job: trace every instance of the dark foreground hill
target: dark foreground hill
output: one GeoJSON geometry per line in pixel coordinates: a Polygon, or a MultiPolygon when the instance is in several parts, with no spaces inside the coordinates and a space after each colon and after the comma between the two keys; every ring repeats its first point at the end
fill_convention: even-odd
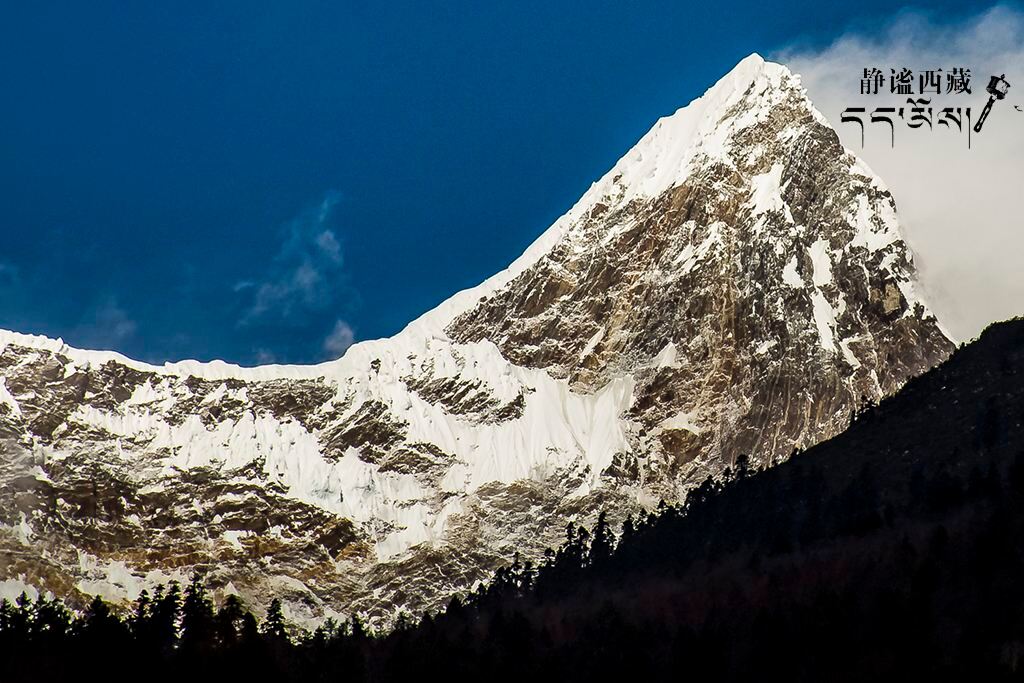
{"type": "Polygon", "coordinates": [[[706,481],[679,507],[664,506],[654,516],[626,524],[619,539],[602,523],[591,532],[569,527],[565,544],[538,569],[516,562],[466,601],[453,601],[446,613],[374,638],[354,622],[289,639],[276,615],[260,628],[235,604],[215,613],[197,583],[186,591],[183,609],[165,594],[125,622],[106,614],[100,603],[69,626],[56,605],[27,603],[0,611],[0,680],[67,680],[86,671],[109,679],[358,681],[434,680],[764,680],[811,681],[916,680],[1013,680],[1024,675],[1024,356],[1024,320],[994,325],[978,340],[877,407],[865,407],[844,434],[766,471],[749,471],[742,458],[724,483],[706,481]]]}

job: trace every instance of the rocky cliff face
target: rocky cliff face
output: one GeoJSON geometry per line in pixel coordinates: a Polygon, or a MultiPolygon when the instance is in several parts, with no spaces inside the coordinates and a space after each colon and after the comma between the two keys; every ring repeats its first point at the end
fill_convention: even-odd
{"type": "Polygon", "coordinates": [[[490,572],[515,552],[535,557],[558,540],[568,519],[589,521],[603,507],[615,516],[685,494],[686,489],[748,453],[755,463],[770,463],[842,431],[859,402],[881,398],[947,356],[953,347],[915,292],[912,259],[900,236],[893,200],[880,181],[846,150],[787,70],[753,55],[687,107],[662,120],[510,268],[439,306],[393,338],[357,344],[340,360],[318,366],[239,368],[221,363],[148,366],[114,354],[70,349],[59,341],[0,332],[0,589],[9,594],[27,586],[80,600],[89,592],[129,601],[145,586],[201,570],[209,583],[263,605],[276,594],[299,622],[359,610],[385,621],[399,609],[429,610],[490,572]]]}

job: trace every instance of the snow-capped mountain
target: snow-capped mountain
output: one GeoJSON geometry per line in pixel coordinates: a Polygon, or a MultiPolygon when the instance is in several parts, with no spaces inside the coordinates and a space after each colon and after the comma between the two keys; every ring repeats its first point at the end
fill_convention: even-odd
{"type": "Polygon", "coordinates": [[[787,69],[752,54],[699,98],[658,124],[510,267],[421,317],[394,338],[358,343],[337,361],[314,366],[237,367],[218,362],[145,365],[112,353],[75,350],[57,340],[0,332],[0,596],[29,587],[76,599],[91,592],[126,601],[151,584],[203,571],[209,583],[261,605],[278,595],[299,622],[359,610],[379,618],[433,608],[518,553],[533,558],[558,541],[568,520],[590,521],[604,507],[618,520],[629,511],[682,497],[689,487],[748,453],[756,464],[775,462],[843,430],[859,402],[878,399],[946,357],[953,347],[915,291],[913,262],[899,231],[894,203],[881,181],[846,149],[787,69]]]}

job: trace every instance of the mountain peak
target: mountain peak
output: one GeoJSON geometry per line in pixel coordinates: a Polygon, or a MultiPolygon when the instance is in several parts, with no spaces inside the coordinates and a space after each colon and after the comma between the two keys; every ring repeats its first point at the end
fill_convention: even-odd
{"type": "Polygon", "coordinates": [[[617,163],[589,188],[573,207],[544,232],[524,253],[505,269],[479,285],[459,292],[413,322],[402,332],[402,336],[443,336],[445,327],[478,302],[500,289],[546,254],[565,237],[570,228],[595,207],[607,205],[611,197],[617,202],[654,197],[686,180],[698,158],[709,157],[725,161],[730,138],[744,129],[763,121],[772,107],[792,96],[816,122],[828,126],[827,122],[808,100],[797,76],[781,64],[766,61],[757,53],[752,53],[698,97],[669,115],[661,118],[617,163]],[[746,97],[749,105],[736,107],[746,97]]]}
{"type": "Polygon", "coordinates": [[[733,84],[745,86],[750,85],[762,72],[781,70],[788,74],[789,70],[781,64],[766,61],[760,54],[754,52],[741,60],[728,72],[717,81],[708,92],[726,84],[733,84]]]}
{"type": "Polygon", "coordinates": [[[808,109],[814,109],[806,98],[797,78],[784,66],[765,61],[756,52],[743,60],[699,97],[658,122],[616,166],[610,174],[613,178],[621,174],[620,183],[628,187],[628,192],[635,195],[655,196],[686,179],[696,158],[702,156],[724,159],[731,137],[741,130],[762,121],[770,109],[791,94],[796,94],[808,109]]]}

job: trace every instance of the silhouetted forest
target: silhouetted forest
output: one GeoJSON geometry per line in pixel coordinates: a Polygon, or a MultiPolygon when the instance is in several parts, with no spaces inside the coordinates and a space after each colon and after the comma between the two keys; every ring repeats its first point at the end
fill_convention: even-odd
{"type": "Polygon", "coordinates": [[[657,511],[613,530],[602,517],[592,530],[569,525],[564,544],[537,566],[515,560],[470,596],[452,600],[443,614],[401,620],[391,633],[374,636],[357,619],[341,624],[329,621],[312,633],[289,628],[276,602],[260,624],[235,597],[215,608],[198,578],[182,590],[173,584],[141,597],[131,613],[118,617],[98,598],[78,617],[50,599],[0,606],[0,681],[37,681],[101,676],[108,680],[174,680],[387,681],[432,679],[498,681],[691,680],[714,681],[1017,680],[1024,670],[1024,320],[991,326],[980,339],[879,406],[864,406],[845,433],[766,471],[753,470],[742,457],[722,481],[704,481],[680,506],[662,505],[657,511]]]}

